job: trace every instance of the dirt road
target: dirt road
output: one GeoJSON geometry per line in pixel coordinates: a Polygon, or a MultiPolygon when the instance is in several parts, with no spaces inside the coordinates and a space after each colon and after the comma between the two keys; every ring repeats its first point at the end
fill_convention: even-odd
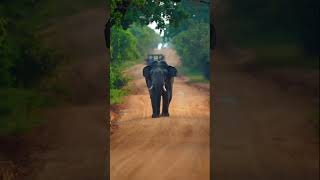
{"type": "Polygon", "coordinates": [[[220,180],[313,180],[319,179],[319,131],[315,128],[310,120],[310,115],[314,110],[314,103],[312,99],[307,98],[302,95],[298,95],[291,91],[292,87],[284,88],[273,82],[255,76],[247,72],[243,72],[238,65],[244,57],[238,54],[232,56],[230,51],[222,54],[217,51],[217,56],[213,58],[214,68],[212,72],[212,77],[214,84],[213,92],[214,96],[214,110],[212,115],[214,119],[212,126],[212,146],[213,152],[212,167],[211,171],[215,179],[220,180]]]}
{"type": "MultiPolygon", "coordinates": [[[[209,157],[210,124],[209,117],[210,112],[209,103],[209,92],[187,85],[185,80],[180,77],[176,78],[174,83],[173,98],[170,108],[170,118],[165,118],[151,119],[151,112],[152,114],[150,99],[142,73],[142,69],[144,65],[140,64],[129,69],[127,73],[134,79],[132,83],[132,88],[136,89],[133,95],[128,96],[125,100],[125,109],[122,110],[121,116],[116,123],[119,127],[115,133],[111,136],[111,141],[110,154],[111,158],[110,165],[110,174],[112,180],[139,180],[143,179],[162,180],[175,180],[179,179],[190,180],[209,180],[209,157]]],[[[179,59],[173,50],[165,49],[157,53],[164,53],[169,64],[176,66],[179,64],[179,59]]]]}

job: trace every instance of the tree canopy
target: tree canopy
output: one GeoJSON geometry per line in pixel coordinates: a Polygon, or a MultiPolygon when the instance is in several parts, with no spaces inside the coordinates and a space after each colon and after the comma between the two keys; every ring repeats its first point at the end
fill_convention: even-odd
{"type": "Polygon", "coordinates": [[[185,11],[181,7],[181,3],[178,2],[178,0],[156,0],[158,1],[150,0],[134,0],[129,2],[128,0],[112,0],[111,7],[111,15],[113,24],[121,25],[124,29],[128,28],[131,24],[136,23],[143,25],[147,25],[153,22],[156,22],[157,26],[156,28],[162,31],[166,29],[166,21],[172,26],[176,26],[183,20],[188,17],[185,11]]]}
{"type": "Polygon", "coordinates": [[[303,46],[306,53],[314,55],[319,55],[319,37],[320,26],[317,22],[319,18],[319,9],[320,1],[314,0],[303,1],[299,0],[270,0],[266,1],[236,0],[226,0],[217,2],[217,15],[217,26],[220,31],[220,37],[222,36],[233,41],[239,46],[245,47],[258,46],[260,42],[264,42],[259,45],[263,46],[277,44],[296,44],[299,46],[303,46]]]}
{"type": "Polygon", "coordinates": [[[160,35],[156,34],[153,30],[146,26],[142,26],[138,24],[133,24],[125,31],[120,25],[114,25],[111,30],[111,45],[110,50],[111,54],[110,73],[110,100],[111,104],[121,103],[121,97],[127,92],[122,88],[127,84],[128,78],[123,75],[122,71],[129,65],[143,62],[146,55],[149,51],[157,46],[160,41],[160,35]]]}
{"type": "Polygon", "coordinates": [[[210,78],[210,6],[207,4],[199,3],[195,1],[191,0],[183,0],[181,3],[181,8],[188,14],[188,18],[184,21],[180,23],[180,25],[176,27],[168,25],[167,32],[166,40],[172,43],[177,52],[181,58],[183,70],[185,70],[185,75],[194,74],[198,74],[208,79],[210,78]]]}

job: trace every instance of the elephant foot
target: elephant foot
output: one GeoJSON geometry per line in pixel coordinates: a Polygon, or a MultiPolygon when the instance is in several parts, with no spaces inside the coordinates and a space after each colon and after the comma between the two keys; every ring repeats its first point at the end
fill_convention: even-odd
{"type": "Polygon", "coordinates": [[[165,117],[169,117],[169,113],[162,113],[161,115],[165,117]]]}
{"type": "Polygon", "coordinates": [[[159,114],[152,114],[152,118],[159,118],[160,117],[159,114]]]}

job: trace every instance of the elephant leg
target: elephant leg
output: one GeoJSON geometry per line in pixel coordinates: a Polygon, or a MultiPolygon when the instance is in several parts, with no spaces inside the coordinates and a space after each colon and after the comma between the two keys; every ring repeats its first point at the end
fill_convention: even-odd
{"type": "Polygon", "coordinates": [[[168,93],[168,99],[169,105],[172,99],[172,89],[170,89],[170,91],[168,93]]]}
{"type": "Polygon", "coordinates": [[[169,94],[167,93],[162,96],[163,97],[163,101],[162,106],[163,104],[162,109],[162,116],[169,116],[169,109],[168,111],[169,107],[169,102],[170,104],[169,98],[169,94]]]}
{"type": "Polygon", "coordinates": [[[169,105],[172,99],[173,87],[173,77],[168,83],[167,85],[168,89],[168,93],[167,91],[168,95],[168,97],[169,105]]]}
{"type": "Polygon", "coordinates": [[[160,104],[161,96],[159,95],[152,95],[151,102],[152,100],[152,107],[153,111],[152,118],[156,118],[159,117],[160,111],[160,104]]]}

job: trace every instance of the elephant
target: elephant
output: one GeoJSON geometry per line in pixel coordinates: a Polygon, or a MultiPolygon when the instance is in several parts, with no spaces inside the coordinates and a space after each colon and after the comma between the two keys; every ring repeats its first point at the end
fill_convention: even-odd
{"type": "Polygon", "coordinates": [[[169,66],[165,61],[161,60],[162,61],[156,61],[152,62],[152,64],[144,67],[143,70],[143,75],[145,78],[147,86],[149,91],[152,107],[152,118],[156,118],[160,117],[160,108],[161,96],[163,101],[162,104],[162,111],[161,115],[167,117],[169,116],[169,105],[172,99],[174,77],[177,76],[177,70],[174,66],[169,66]]]}

